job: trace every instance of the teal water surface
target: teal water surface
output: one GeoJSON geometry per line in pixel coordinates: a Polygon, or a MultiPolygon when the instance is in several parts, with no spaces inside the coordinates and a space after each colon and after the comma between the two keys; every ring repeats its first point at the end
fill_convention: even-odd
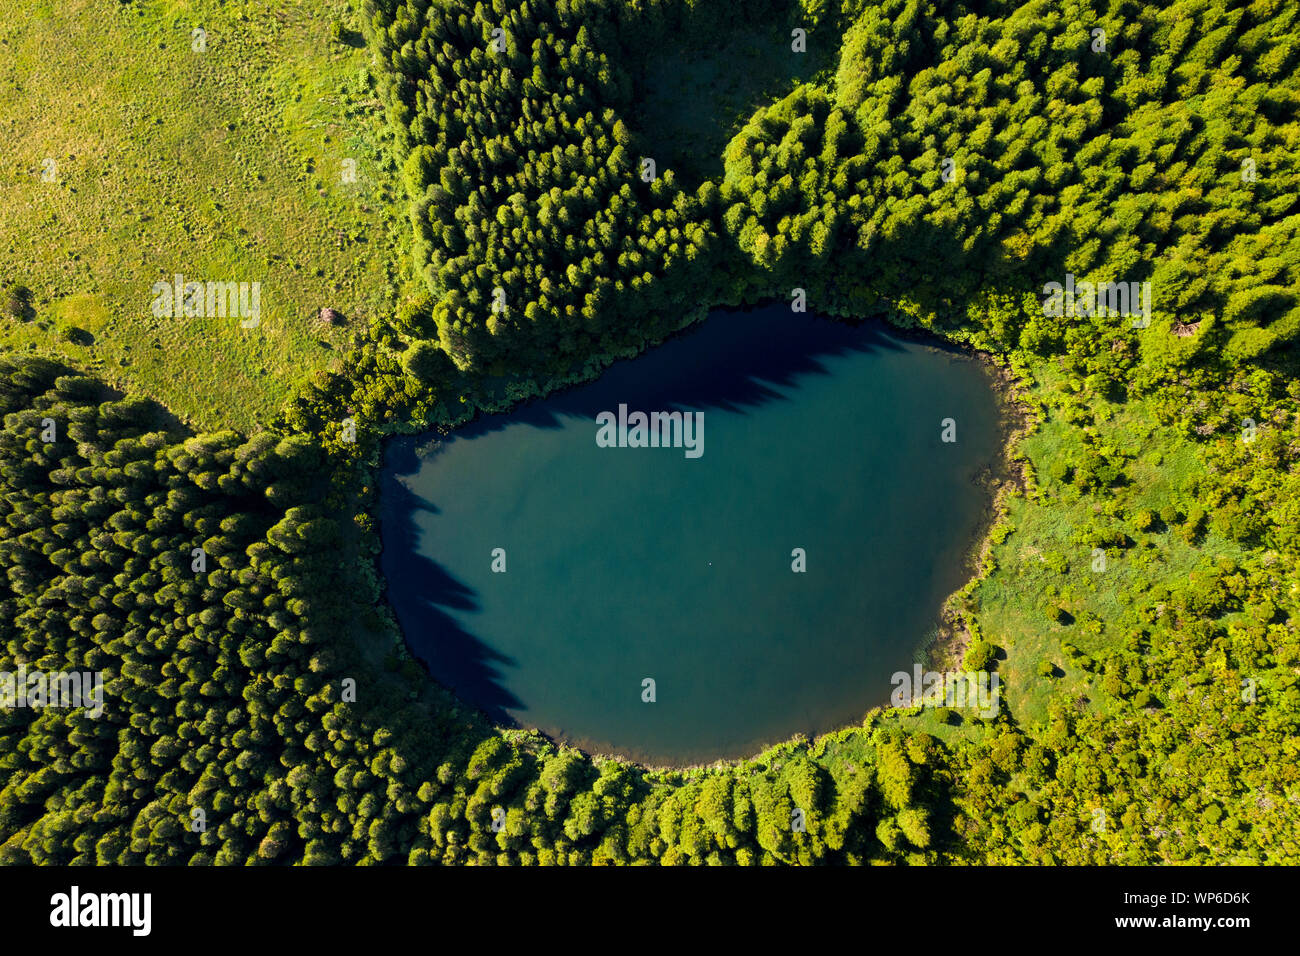
{"type": "Polygon", "coordinates": [[[431,436],[390,441],[382,475],[383,572],[405,639],[433,676],[499,721],[530,726],[584,748],[672,766],[748,755],[799,732],[814,734],[860,720],[868,708],[888,701],[892,673],[907,669],[935,626],[943,599],[963,583],[966,559],[992,505],[987,477],[1000,452],[999,406],[988,372],[974,359],[892,334],[879,322],[850,325],[776,307],[713,314],[693,331],[608,370],[595,382],[468,425],[439,442],[431,436]],[[599,447],[597,415],[630,411],[703,412],[702,454],[691,458],[684,447],[599,447]],[[793,571],[795,548],[806,554],[806,571],[793,571]],[[956,441],[943,441],[946,418],[956,441]]]}

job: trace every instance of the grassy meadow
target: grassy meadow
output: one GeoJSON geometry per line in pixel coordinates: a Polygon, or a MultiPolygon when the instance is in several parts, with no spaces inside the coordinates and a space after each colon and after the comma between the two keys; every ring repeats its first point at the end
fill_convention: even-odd
{"type": "Polygon", "coordinates": [[[126,389],[155,399],[199,427],[251,429],[277,412],[301,378],[334,364],[350,333],[389,305],[393,260],[382,213],[389,191],[373,140],[383,118],[369,85],[361,34],[335,25],[354,18],[344,2],[122,2],[91,0],[31,4],[0,0],[0,93],[6,104],[3,133],[7,145],[0,177],[0,281],[29,288],[32,304],[26,315],[0,314],[0,345],[60,355],[126,389]],[[179,273],[187,280],[261,283],[260,326],[246,329],[234,318],[158,318],[151,309],[153,284],[179,273]],[[344,324],[325,325],[316,320],[323,306],[343,314],[344,324]]]}
{"type": "Polygon", "coordinates": [[[1242,548],[1207,529],[1194,534],[1184,523],[1160,520],[1160,512],[1188,499],[1188,483],[1205,471],[1193,445],[1174,429],[1159,425],[1151,403],[1137,398],[1118,404],[1100,395],[1089,395],[1085,403],[1073,402],[1068,381],[1050,364],[1035,370],[1038,384],[1027,394],[1046,405],[1042,423],[1018,446],[1036,475],[1036,490],[1008,498],[1005,525],[995,533],[991,568],[973,587],[965,609],[983,636],[1006,652],[997,667],[1004,683],[1004,699],[1021,721],[1031,726],[1044,722],[1050,700],[1060,694],[1107,713],[1130,705],[1101,690],[1099,676],[1080,664],[1123,648],[1132,623],[1128,605],[1154,585],[1212,569],[1219,558],[1241,559],[1242,548]],[[1101,461],[1123,470],[1120,481],[1110,486],[1104,499],[1081,493],[1070,482],[1077,462],[1101,461]],[[1127,535],[1127,546],[1113,544],[1113,536],[1127,535]],[[1142,514],[1156,515],[1147,525],[1142,514]]]}

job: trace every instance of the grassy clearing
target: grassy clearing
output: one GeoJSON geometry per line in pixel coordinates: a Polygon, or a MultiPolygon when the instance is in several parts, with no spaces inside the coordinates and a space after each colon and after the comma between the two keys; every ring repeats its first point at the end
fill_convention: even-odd
{"type": "Polygon", "coordinates": [[[0,279],[30,287],[35,318],[0,317],[0,344],[59,354],[127,389],[152,396],[197,426],[251,428],[281,407],[297,380],[332,363],[350,331],[390,305],[392,250],[381,212],[390,195],[371,138],[381,119],[362,72],[369,58],[358,35],[345,31],[331,40],[332,23],[354,19],[345,3],[252,2],[230,5],[209,0],[123,5],[112,0],[71,0],[57,5],[0,0],[0,129],[8,145],[0,174],[0,279]],[[261,325],[249,330],[230,318],[156,318],[151,310],[153,284],[179,273],[194,281],[261,282],[261,325]],[[325,305],[344,314],[348,326],[320,326],[314,319],[325,305]],[[356,159],[356,182],[344,182],[344,159],[356,159]],[[204,50],[196,50],[195,28],[205,30],[204,50]]]}
{"type": "MultiPolygon", "coordinates": [[[[1131,706],[1101,691],[1098,677],[1072,660],[1062,645],[1068,643],[1091,658],[1122,647],[1128,635],[1124,623],[1128,604],[1159,581],[1185,580],[1194,570],[1209,570],[1220,557],[1241,558],[1240,546],[1207,532],[1189,539],[1178,524],[1139,529],[1135,516],[1145,508],[1157,512],[1181,499],[1189,481],[1203,469],[1192,446],[1172,429],[1158,426],[1150,403],[1138,399],[1117,405],[1097,396],[1088,397],[1088,417],[1071,423],[1055,409],[1037,432],[1024,440],[1023,449],[1037,473],[1042,494],[1035,498],[1017,496],[1008,502],[1008,517],[1013,530],[993,551],[996,567],[975,589],[971,608],[983,634],[1007,652],[998,666],[1004,682],[1004,698],[1021,722],[1031,726],[1044,720],[1053,696],[1086,698],[1086,706],[1108,713],[1131,706]],[[1051,474],[1058,462],[1072,468],[1088,456],[1084,435],[1093,436],[1092,447],[1113,448],[1125,461],[1126,481],[1085,495],[1051,474]],[[1094,542],[1087,539],[1098,527],[1120,529],[1133,541],[1129,548],[1105,548],[1105,570],[1095,570],[1094,542]],[[1045,661],[1055,666],[1050,676],[1039,671],[1045,661]],[[1068,616],[1058,620],[1056,609],[1064,609],[1068,616]]],[[[1041,398],[1058,387],[1049,368],[1036,393],[1041,398]]],[[[1062,398],[1059,392],[1048,400],[1054,405],[1062,398]]]]}

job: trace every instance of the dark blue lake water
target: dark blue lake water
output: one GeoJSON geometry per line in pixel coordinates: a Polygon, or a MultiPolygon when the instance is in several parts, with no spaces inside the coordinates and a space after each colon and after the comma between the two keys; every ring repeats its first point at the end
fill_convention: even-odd
{"type": "Polygon", "coordinates": [[[965,580],[964,565],[991,505],[986,475],[1000,453],[999,406],[987,371],[974,359],[894,335],[880,322],[852,326],[777,307],[715,314],[691,331],[637,358],[613,365],[598,381],[471,424],[438,442],[430,436],[390,441],[382,474],[383,573],[407,642],[436,678],[498,720],[528,725],[592,751],[617,753],[653,764],[686,764],[747,755],[799,732],[813,734],[858,721],[870,707],[888,701],[892,673],[908,669],[937,624],[941,602],[965,580]],[[665,447],[633,447],[640,434],[617,435],[620,404],[631,412],[680,412],[703,424],[699,435],[664,429],[665,447]],[[612,413],[614,448],[598,445],[601,413],[612,413]]]}

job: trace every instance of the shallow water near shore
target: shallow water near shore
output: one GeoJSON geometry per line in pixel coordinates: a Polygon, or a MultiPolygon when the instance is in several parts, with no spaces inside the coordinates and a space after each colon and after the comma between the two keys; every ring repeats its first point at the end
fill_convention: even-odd
{"type": "Polygon", "coordinates": [[[435,677],[498,722],[530,726],[589,751],[618,754],[653,765],[683,765],[748,755],[797,733],[818,734],[852,722],[889,697],[893,673],[907,670],[937,623],[941,602],[965,579],[967,559],[991,507],[990,471],[1001,456],[999,404],[988,369],[969,356],[899,336],[879,321],[852,325],[774,306],[742,312],[717,311],[693,329],[631,361],[617,362],[596,381],[473,423],[448,435],[390,440],[382,472],[382,571],[406,641],[435,677]],[[600,413],[618,416],[632,411],[704,413],[698,458],[685,447],[600,447],[600,413]]]}

